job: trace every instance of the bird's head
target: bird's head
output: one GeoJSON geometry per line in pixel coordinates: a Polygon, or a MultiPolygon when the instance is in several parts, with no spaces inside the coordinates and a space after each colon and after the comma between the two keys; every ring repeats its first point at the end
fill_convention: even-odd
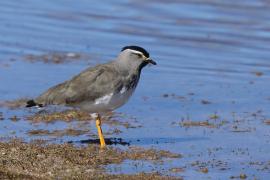
{"type": "Polygon", "coordinates": [[[151,64],[156,65],[157,63],[153,60],[150,58],[149,54],[144,48],[137,46],[126,46],[124,47],[123,47],[119,56],[119,60],[124,63],[128,64],[132,66],[138,66],[139,70],[140,70],[148,64],[151,64]]]}

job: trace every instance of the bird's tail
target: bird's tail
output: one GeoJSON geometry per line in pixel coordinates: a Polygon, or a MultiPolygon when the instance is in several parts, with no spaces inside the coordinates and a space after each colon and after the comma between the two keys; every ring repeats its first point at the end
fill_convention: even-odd
{"type": "Polygon", "coordinates": [[[30,100],[25,103],[27,103],[25,107],[35,107],[33,106],[38,107],[43,107],[43,105],[41,104],[36,103],[34,100],[30,100]]]}

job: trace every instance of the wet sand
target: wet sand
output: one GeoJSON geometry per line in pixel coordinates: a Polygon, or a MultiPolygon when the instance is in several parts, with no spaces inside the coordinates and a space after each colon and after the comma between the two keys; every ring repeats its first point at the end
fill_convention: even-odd
{"type": "Polygon", "coordinates": [[[110,164],[118,164],[129,159],[134,160],[157,161],[161,161],[165,158],[180,158],[180,155],[171,153],[166,151],[157,151],[153,149],[131,148],[124,150],[109,147],[102,149],[97,145],[94,145],[82,147],[76,147],[70,144],[47,144],[43,141],[36,141],[29,143],[24,143],[17,139],[15,139],[8,142],[0,142],[0,154],[1,152],[0,160],[1,164],[0,171],[0,178],[3,179],[76,179],[181,179],[179,178],[174,178],[163,176],[158,173],[142,173],[134,175],[110,175],[105,172],[104,166],[110,164]]]}

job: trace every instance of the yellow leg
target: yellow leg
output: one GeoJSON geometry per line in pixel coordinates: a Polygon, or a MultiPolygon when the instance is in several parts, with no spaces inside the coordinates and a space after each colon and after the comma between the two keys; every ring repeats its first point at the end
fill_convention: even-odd
{"type": "Polygon", "coordinates": [[[100,140],[100,144],[101,148],[104,148],[106,145],[102,131],[101,126],[101,122],[100,115],[98,115],[96,119],[96,126],[98,131],[98,135],[100,140]]]}

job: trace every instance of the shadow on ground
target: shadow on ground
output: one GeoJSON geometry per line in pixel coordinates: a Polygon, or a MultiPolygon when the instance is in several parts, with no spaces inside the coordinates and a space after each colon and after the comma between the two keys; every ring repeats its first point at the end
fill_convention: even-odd
{"type": "MultiPolygon", "coordinates": [[[[152,137],[154,138],[148,137],[150,138],[129,138],[125,139],[119,138],[105,138],[105,141],[107,145],[121,145],[125,146],[136,145],[144,145],[159,144],[174,143],[178,143],[192,141],[197,141],[208,140],[209,138],[198,137],[184,138],[176,138],[152,137]]],[[[68,143],[72,143],[91,144],[100,144],[100,140],[98,139],[85,139],[87,140],[73,141],[68,141],[68,143]]]]}

